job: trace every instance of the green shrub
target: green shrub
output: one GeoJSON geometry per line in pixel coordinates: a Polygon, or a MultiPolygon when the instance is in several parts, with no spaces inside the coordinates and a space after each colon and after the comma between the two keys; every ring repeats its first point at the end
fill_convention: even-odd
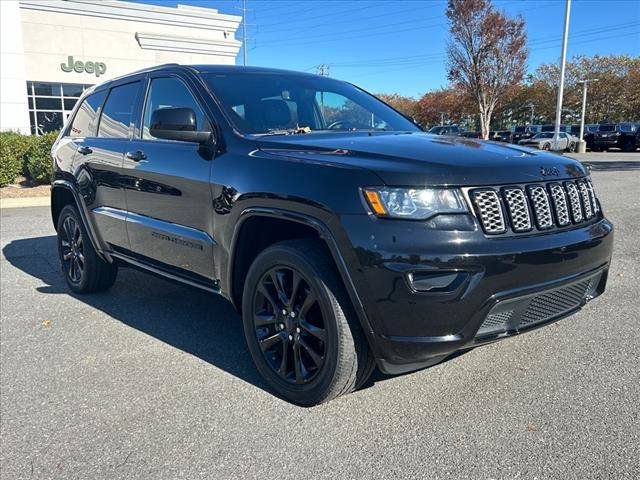
{"type": "Polygon", "coordinates": [[[23,167],[27,152],[30,148],[30,137],[14,132],[0,132],[0,186],[4,186],[13,182],[19,174],[23,172],[23,167]]]}
{"type": "Polygon", "coordinates": [[[58,132],[51,132],[38,136],[31,136],[29,142],[29,147],[25,155],[25,173],[33,180],[40,183],[50,183],[52,176],[52,165],[51,148],[57,137],[58,132]]]}

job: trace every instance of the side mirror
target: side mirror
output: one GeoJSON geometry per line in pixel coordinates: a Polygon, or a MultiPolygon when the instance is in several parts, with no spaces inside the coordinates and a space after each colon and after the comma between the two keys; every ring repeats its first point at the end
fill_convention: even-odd
{"type": "Polygon", "coordinates": [[[206,143],[211,137],[212,132],[208,131],[200,131],[196,130],[196,117],[195,113],[191,108],[183,107],[169,107],[157,109],[152,112],[149,132],[153,137],[164,139],[198,143],[206,143]]]}

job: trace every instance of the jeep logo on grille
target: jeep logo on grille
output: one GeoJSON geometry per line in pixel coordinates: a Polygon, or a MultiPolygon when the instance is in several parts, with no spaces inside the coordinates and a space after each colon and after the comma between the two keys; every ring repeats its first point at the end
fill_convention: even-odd
{"type": "Polygon", "coordinates": [[[540,169],[540,174],[543,176],[559,176],[560,172],[558,168],[556,167],[549,167],[541,166],[540,169]]]}

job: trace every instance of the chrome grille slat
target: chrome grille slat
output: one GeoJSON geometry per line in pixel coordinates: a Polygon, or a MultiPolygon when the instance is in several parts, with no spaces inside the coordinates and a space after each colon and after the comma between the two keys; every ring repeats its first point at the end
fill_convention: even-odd
{"type": "Polygon", "coordinates": [[[589,195],[593,209],[594,213],[598,213],[600,209],[595,195],[595,191],[592,182],[588,179],[586,182],[589,193],[589,195]]]}
{"type": "Polygon", "coordinates": [[[518,234],[537,230],[541,231],[556,228],[562,228],[581,223],[596,217],[600,211],[598,201],[590,179],[585,178],[574,181],[554,182],[498,187],[481,187],[469,190],[469,199],[474,205],[477,216],[485,233],[491,235],[510,233],[518,234]]]}
{"type": "Polygon", "coordinates": [[[478,207],[481,222],[484,229],[487,234],[497,234],[504,233],[506,230],[505,222],[499,198],[495,190],[476,190],[473,194],[475,203],[478,207]]]}
{"type": "Polygon", "coordinates": [[[549,187],[558,225],[563,226],[569,225],[571,221],[568,208],[567,199],[565,191],[561,185],[556,183],[554,183],[549,185],[549,187]]]}
{"type": "Polygon", "coordinates": [[[531,230],[532,227],[527,200],[524,191],[520,188],[505,188],[503,194],[506,201],[511,221],[511,225],[514,231],[519,232],[523,232],[531,230]]]}
{"type": "Polygon", "coordinates": [[[581,196],[584,208],[585,216],[587,219],[593,217],[593,212],[591,204],[591,200],[589,194],[588,188],[585,182],[578,182],[578,187],[580,191],[581,196]]]}
{"type": "Polygon", "coordinates": [[[550,228],[554,225],[549,202],[548,196],[544,187],[539,185],[528,187],[529,192],[529,196],[532,203],[532,207],[538,228],[541,229],[546,229],[550,228]]]}
{"type": "Polygon", "coordinates": [[[583,215],[579,192],[575,184],[571,182],[567,182],[565,185],[569,198],[570,202],[572,218],[574,223],[580,223],[583,219],[583,215]]]}

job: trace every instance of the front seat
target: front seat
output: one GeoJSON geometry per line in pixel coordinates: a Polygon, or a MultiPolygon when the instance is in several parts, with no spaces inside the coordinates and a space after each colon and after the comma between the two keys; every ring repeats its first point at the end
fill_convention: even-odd
{"type": "Polygon", "coordinates": [[[261,108],[263,115],[263,124],[266,130],[294,128],[291,112],[288,105],[284,100],[276,99],[266,99],[261,102],[261,108]]]}

